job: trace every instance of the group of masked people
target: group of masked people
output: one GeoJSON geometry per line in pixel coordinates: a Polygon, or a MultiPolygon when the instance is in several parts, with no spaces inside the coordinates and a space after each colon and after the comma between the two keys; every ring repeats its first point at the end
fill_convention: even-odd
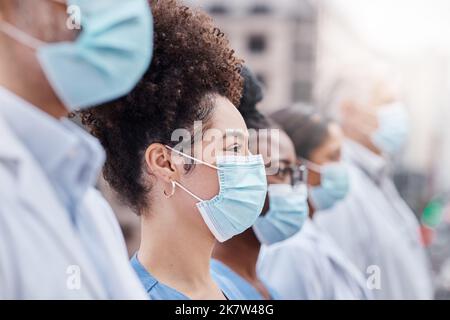
{"type": "MultiPolygon", "coordinates": [[[[0,9],[0,298],[13,299],[268,299],[429,299],[434,297],[427,257],[421,244],[417,219],[399,195],[391,179],[390,160],[402,148],[408,128],[405,110],[392,91],[376,82],[367,102],[341,98],[339,121],[318,112],[314,107],[296,104],[265,116],[256,107],[264,97],[261,86],[205,12],[187,7],[177,0],[72,1],[82,12],[81,29],[67,32],[45,33],[50,26],[36,19],[32,28],[16,16],[38,4],[29,2],[16,6],[7,0],[0,9]],[[129,261],[119,226],[110,207],[94,186],[100,172],[117,197],[141,218],[140,248],[129,261]],[[70,112],[81,119],[89,134],[66,118],[70,112]]],[[[42,1],[42,7],[57,21],[65,19],[66,6],[58,1],[42,1]]]]}

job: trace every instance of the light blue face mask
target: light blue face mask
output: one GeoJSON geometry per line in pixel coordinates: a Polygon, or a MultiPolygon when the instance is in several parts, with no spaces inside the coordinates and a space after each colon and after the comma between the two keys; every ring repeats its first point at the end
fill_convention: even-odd
{"type": "Polygon", "coordinates": [[[69,111],[86,108],[119,98],[131,91],[147,69],[151,58],[153,39],[153,28],[151,12],[147,0],[69,0],[68,5],[78,6],[80,13],[82,32],[74,42],[46,43],[36,39],[7,22],[0,22],[0,30],[21,43],[36,50],[39,62],[50,84],[57,95],[69,111]]]}
{"type": "Polygon", "coordinates": [[[372,141],[374,145],[387,155],[392,155],[399,151],[404,145],[408,137],[409,131],[409,117],[405,106],[399,102],[379,108],[378,117],[379,127],[372,136],[372,141]]]}
{"type": "Polygon", "coordinates": [[[339,201],[345,198],[349,190],[349,177],[347,167],[340,163],[329,163],[321,166],[307,161],[306,167],[311,170],[321,174],[321,185],[310,188],[310,199],[315,209],[320,210],[329,209],[339,201]]]}
{"type": "Polygon", "coordinates": [[[287,184],[270,184],[268,187],[269,205],[269,211],[263,216],[259,216],[256,222],[252,227],[259,241],[263,244],[270,245],[274,243],[282,241],[290,237],[299,232],[302,227],[304,222],[308,215],[307,194],[307,189],[305,185],[301,184],[294,186],[287,184]]]}
{"type": "Polygon", "coordinates": [[[219,194],[209,200],[203,200],[176,181],[172,182],[200,202],[196,204],[201,214],[203,219],[212,233],[219,242],[223,242],[238,234],[242,233],[253,225],[260,214],[263,207],[267,191],[267,183],[263,159],[261,155],[239,156],[219,156],[216,160],[216,165],[212,165],[203,161],[197,159],[171,148],[167,148],[189,159],[217,170],[220,189],[219,194]]]}

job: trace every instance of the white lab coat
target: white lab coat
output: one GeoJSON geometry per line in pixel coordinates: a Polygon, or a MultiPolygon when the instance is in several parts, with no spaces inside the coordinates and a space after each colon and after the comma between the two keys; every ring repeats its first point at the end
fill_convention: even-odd
{"type": "Polygon", "coordinates": [[[285,241],[263,248],[258,263],[258,271],[261,277],[278,292],[281,299],[311,300],[326,299],[334,300],[345,299],[371,299],[371,294],[366,288],[365,280],[362,274],[345,256],[329,237],[318,228],[312,220],[308,219],[300,232],[285,241]]]}
{"type": "Polygon", "coordinates": [[[78,228],[74,228],[70,220],[70,215],[59,200],[48,179],[39,165],[0,115],[0,299],[147,299],[145,292],[129,263],[120,229],[110,207],[98,192],[92,188],[87,192],[81,205],[78,228]],[[80,231],[102,259],[95,262],[90,258],[80,240],[80,231]],[[102,268],[94,265],[95,263],[102,263],[102,268]]]}
{"type": "Polygon", "coordinates": [[[317,223],[322,229],[327,232],[372,284],[372,289],[375,299],[431,299],[433,295],[433,288],[429,260],[420,242],[419,224],[413,213],[399,195],[391,179],[388,174],[386,161],[362,146],[351,141],[346,141],[343,156],[349,167],[351,187],[350,192],[346,199],[324,213],[317,216],[317,223]]]}

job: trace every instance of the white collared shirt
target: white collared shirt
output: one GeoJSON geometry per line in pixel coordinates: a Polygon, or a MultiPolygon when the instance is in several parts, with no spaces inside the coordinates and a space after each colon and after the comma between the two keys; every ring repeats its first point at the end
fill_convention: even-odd
{"type": "Polygon", "coordinates": [[[106,201],[93,187],[104,159],[104,154],[99,144],[95,139],[67,120],[58,121],[4,88],[0,87],[0,298],[13,299],[146,299],[145,292],[129,264],[121,232],[113,213],[106,201]]]}

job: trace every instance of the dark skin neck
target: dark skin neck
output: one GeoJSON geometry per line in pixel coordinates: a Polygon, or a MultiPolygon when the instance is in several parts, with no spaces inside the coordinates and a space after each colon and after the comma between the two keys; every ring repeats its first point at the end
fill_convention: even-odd
{"type": "Polygon", "coordinates": [[[59,119],[67,116],[69,113],[52,88],[37,60],[35,52],[31,49],[23,47],[14,40],[0,32],[0,85],[44,112],[50,116],[59,119]],[[19,51],[20,55],[16,55],[19,51]]]}
{"type": "Polygon", "coordinates": [[[55,103],[50,103],[46,100],[44,100],[37,96],[32,94],[32,90],[30,90],[24,87],[11,85],[9,84],[3,83],[0,78],[0,86],[4,87],[8,90],[19,96],[23,99],[41,110],[46,113],[50,116],[59,119],[68,116],[69,112],[65,109],[54,93],[52,93],[52,98],[48,101],[52,101],[55,103]]]}
{"type": "Polygon", "coordinates": [[[223,243],[217,243],[213,252],[213,257],[223,263],[247,281],[260,292],[263,297],[268,300],[271,299],[269,292],[257,275],[256,266],[261,247],[261,245],[251,227],[249,229],[242,233],[223,243]]]}

